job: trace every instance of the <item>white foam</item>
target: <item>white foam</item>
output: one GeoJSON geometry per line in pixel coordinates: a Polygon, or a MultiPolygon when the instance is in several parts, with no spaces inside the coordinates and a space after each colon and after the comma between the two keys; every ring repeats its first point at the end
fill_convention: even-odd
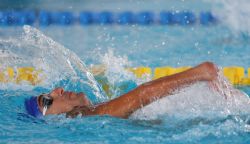
{"type": "Polygon", "coordinates": [[[99,62],[105,69],[104,75],[107,79],[107,82],[110,87],[109,88],[109,89],[113,95],[111,96],[114,97],[119,96],[121,90],[116,85],[125,81],[132,81],[139,85],[143,83],[151,80],[151,75],[144,75],[140,78],[138,78],[128,69],[133,67],[131,61],[129,61],[126,55],[116,55],[114,49],[109,48],[107,52],[105,53],[101,53],[100,51],[96,51],[97,55],[99,58],[99,62]]]}
{"type": "Polygon", "coordinates": [[[113,50],[111,49],[109,49],[108,52],[103,55],[100,55],[100,59],[101,63],[102,64],[106,67],[105,74],[105,75],[108,79],[109,83],[114,85],[116,82],[120,82],[126,80],[135,79],[134,75],[130,72],[126,70],[126,68],[131,66],[131,63],[126,56],[123,56],[115,55],[113,50]]]}
{"type": "Polygon", "coordinates": [[[212,1],[207,1],[210,2],[212,5],[212,11],[214,14],[214,15],[218,17],[220,21],[230,28],[233,32],[237,33],[241,33],[241,32],[250,34],[250,26],[249,28],[250,22],[250,18],[249,20],[250,14],[250,8],[249,10],[250,5],[249,0],[214,0],[212,1]]]}
{"type": "Polygon", "coordinates": [[[223,79],[221,74],[219,81],[215,83],[220,90],[211,89],[208,83],[204,82],[200,82],[190,86],[182,89],[174,94],[163,98],[156,101],[138,110],[131,115],[131,119],[156,119],[162,116],[167,115],[172,115],[180,117],[188,118],[195,117],[218,116],[222,116],[242,114],[250,114],[250,102],[248,96],[242,92],[232,87],[228,82],[223,79]]]}

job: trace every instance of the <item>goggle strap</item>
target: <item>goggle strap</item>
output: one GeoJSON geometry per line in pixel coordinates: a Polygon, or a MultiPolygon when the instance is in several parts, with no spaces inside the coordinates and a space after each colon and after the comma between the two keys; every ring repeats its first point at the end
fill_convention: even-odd
{"type": "Polygon", "coordinates": [[[44,106],[43,109],[43,117],[45,115],[47,110],[47,106],[44,106]]]}

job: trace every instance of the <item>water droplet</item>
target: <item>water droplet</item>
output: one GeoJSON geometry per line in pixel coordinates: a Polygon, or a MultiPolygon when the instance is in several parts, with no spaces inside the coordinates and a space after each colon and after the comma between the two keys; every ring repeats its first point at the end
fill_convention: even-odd
{"type": "Polygon", "coordinates": [[[197,41],[195,44],[195,47],[198,47],[199,43],[197,41]]]}

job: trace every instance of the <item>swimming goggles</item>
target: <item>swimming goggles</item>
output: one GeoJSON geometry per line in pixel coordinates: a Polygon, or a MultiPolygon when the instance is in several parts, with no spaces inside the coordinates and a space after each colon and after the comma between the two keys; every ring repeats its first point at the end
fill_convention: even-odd
{"type": "Polygon", "coordinates": [[[41,94],[38,99],[38,103],[41,104],[42,104],[42,114],[45,115],[47,110],[53,103],[53,98],[49,95],[51,94],[41,94]]]}

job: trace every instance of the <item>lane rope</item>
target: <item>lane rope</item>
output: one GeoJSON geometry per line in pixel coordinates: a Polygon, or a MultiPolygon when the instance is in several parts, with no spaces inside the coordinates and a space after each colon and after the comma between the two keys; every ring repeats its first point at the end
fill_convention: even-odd
{"type": "MultiPolygon", "coordinates": [[[[35,69],[34,67],[22,67],[16,68],[8,67],[0,70],[0,82],[2,83],[6,83],[10,82],[14,83],[19,84],[23,82],[28,82],[33,85],[36,85],[40,83],[45,79],[44,74],[42,70],[35,69]]],[[[135,77],[141,79],[139,78],[149,77],[153,79],[156,79],[161,77],[166,76],[172,75],[177,73],[182,72],[192,67],[188,66],[174,68],[176,67],[173,67],[165,66],[167,67],[157,67],[153,69],[149,67],[143,67],[127,68],[128,71],[134,73],[135,77]]],[[[235,66],[232,66],[228,67],[224,67],[223,69],[223,73],[224,75],[229,81],[230,82],[235,85],[239,85],[250,86],[250,68],[244,69],[243,67],[235,66]]],[[[95,66],[90,68],[91,72],[96,76],[104,75],[105,71],[105,67],[101,66],[95,66]]]]}
{"type": "Polygon", "coordinates": [[[166,25],[181,25],[183,26],[197,24],[206,25],[217,24],[218,20],[211,12],[207,11],[202,12],[198,13],[195,13],[191,11],[162,11],[157,13],[150,11],[144,11],[136,12],[128,11],[118,12],[104,11],[98,12],[84,11],[77,13],[66,11],[47,11],[43,10],[39,11],[27,10],[20,11],[14,10],[6,10],[4,11],[0,11],[0,26],[20,26],[27,25],[46,26],[53,25],[68,26],[78,24],[85,26],[90,25],[110,25],[114,24],[123,25],[149,25],[153,24],[166,25]]]}

